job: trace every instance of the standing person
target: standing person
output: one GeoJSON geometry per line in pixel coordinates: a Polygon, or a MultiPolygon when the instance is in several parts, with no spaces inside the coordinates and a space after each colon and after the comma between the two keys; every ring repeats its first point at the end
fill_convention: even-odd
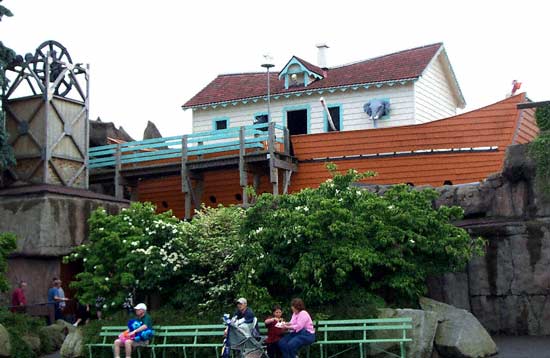
{"type": "MultiPolygon", "coordinates": [[[[153,323],[151,318],[147,312],[147,307],[144,303],[140,303],[134,307],[136,319],[142,323],[142,325],[136,329],[128,333],[129,336],[134,336],[140,332],[144,331],[148,329],[152,329],[153,323]]],[[[125,358],[131,358],[132,348],[142,345],[146,345],[150,342],[147,340],[138,342],[134,340],[130,339],[123,342],[120,338],[114,341],[114,358],[120,358],[120,351],[121,345],[125,347],[125,358]]]]}
{"type": "Polygon", "coordinates": [[[14,312],[18,312],[22,313],[26,312],[26,308],[27,302],[25,294],[25,291],[27,286],[27,282],[22,280],[21,282],[20,280],[18,287],[13,291],[12,296],[12,304],[11,311],[14,312]]]}
{"type": "MultiPolygon", "coordinates": [[[[59,289],[61,281],[55,277],[52,281],[52,287],[48,291],[48,302],[49,310],[53,310],[53,320],[63,319],[63,315],[60,306],[60,302],[68,301],[69,298],[61,297],[59,293],[59,289]]],[[[50,315],[50,320],[51,322],[51,313],[50,315]]]]}
{"type": "Polygon", "coordinates": [[[285,324],[285,327],[291,331],[291,333],[283,337],[279,342],[279,346],[282,352],[284,358],[295,358],[299,349],[305,346],[310,345],[315,341],[315,331],[312,320],[309,314],[305,309],[305,306],[303,302],[300,298],[294,298],[291,303],[291,307],[293,314],[290,322],[285,324]]]}
{"type": "Polygon", "coordinates": [[[267,345],[267,353],[270,358],[282,358],[282,353],[279,347],[278,342],[286,332],[286,330],[283,325],[284,324],[284,320],[282,316],[282,308],[278,305],[274,305],[272,309],[272,315],[267,317],[264,322],[267,328],[267,338],[265,342],[267,345]]]}
{"type": "Polygon", "coordinates": [[[66,306],[64,289],[62,287],[62,282],[59,278],[58,280],[58,296],[62,299],[59,303],[60,308],[62,312],[64,311],[66,306]]]}

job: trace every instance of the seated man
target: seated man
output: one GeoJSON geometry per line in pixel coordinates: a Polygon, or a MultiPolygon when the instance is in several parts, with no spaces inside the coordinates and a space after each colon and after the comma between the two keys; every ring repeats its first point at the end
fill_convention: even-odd
{"type": "MultiPolygon", "coordinates": [[[[257,320],[255,316],[253,311],[247,305],[247,300],[241,297],[237,301],[237,309],[233,315],[232,320],[236,326],[243,329],[245,333],[249,336],[259,336],[259,331],[257,325],[257,320]]],[[[227,334],[227,330],[226,328],[225,334],[227,334]]]]}
{"type": "MultiPolygon", "coordinates": [[[[147,313],[147,307],[144,303],[140,303],[134,307],[136,318],[138,320],[143,324],[137,328],[127,334],[130,336],[136,336],[140,332],[144,331],[148,329],[152,329],[153,325],[151,317],[147,313]]],[[[150,342],[148,340],[144,341],[136,341],[132,339],[127,340],[123,342],[120,338],[114,341],[114,354],[115,358],[120,358],[120,348],[123,344],[125,347],[125,358],[131,358],[132,348],[134,347],[148,344],[150,342]]]]}

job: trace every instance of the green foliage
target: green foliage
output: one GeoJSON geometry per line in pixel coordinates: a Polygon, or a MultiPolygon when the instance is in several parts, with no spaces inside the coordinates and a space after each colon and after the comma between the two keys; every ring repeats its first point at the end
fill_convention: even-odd
{"type": "Polygon", "coordinates": [[[9,284],[6,279],[5,275],[7,271],[7,260],[8,256],[16,249],[17,245],[17,238],[15,234],[7,232],[9,233],[0,233],[0,291],[3,292],[7,291],[9,288],[9,284]]]}
{"type": "Polygon", "coordinates": [[[73,253],[65,258],[66,261],[82,261],[84,271],[76,276],[77,280],[71,286],[77,290],[79,299],[83,302],[93,303],[98,295],[106,298],[104,310],[115,311],[120,309],[128,293],[133,293],[140,301],[151,295],[160,295],[164,302],[176,307],[186,306],[192,309],[203,309],[212,305],[219,306],[232,298],[234,284],[230,275],[237,267],[234,256],[235,249],[239,247],[239,235],[243,212],[240,208],[204,208],[196,214],[191,222],[183,222],[172,216],[171,212],[156,214],[154,205],[147,203],[133,203],[130,208],[116,215],[110,215],[102,208],[95,211],[89,220],[90,230],[89,242],[75,249],[73,253]]]}
{"type": "MultiPolygon", "coordinates": [[[[10,166],[15,165],[15,160],[12,148],[8,143],[8,136],[5,129],[4,117],[4,113],[1,107],[1,103],[3,99],[3,95],[8,85],[7,77],[5,75],[5,67],[15,59],[16,53],[11,49],[7,47],[0,41],[0,118],[0,175],[3,170],[10,166]]],[[[0,6],[0,18],[3,16],[11,16],[13,15],[10,10],[1,5],[0,6]]]]}
{"type": "Polygon", "coordinates": [[[535,113],[537,125],[539,127],[540,131],[550,131],[550,105],[546,105],[537,108],[535,113]]]}
{"type": "Polygon", "coordinates": [[[538,107],[536,111],[536,120],[541,133],[529,144],[529,153],[536,163],[536,184],[545,199],[550,199],[550,105],[545,105],[547,106],[538,107]]]}
{"type": "Polygon", "coordinates": [[[11,346],[11,356],[21,358],[32,358],[37,356],[22,338],[24,335],[31,334],[39,336],[41,327],[45,326],[44,321],[25,314],[15,313],[5,310],[0,310],[0,322],[7,330],[10,336],[11,346]]]}
{"type": "Polygon", "coordinates": [[[393,302],[410,301],[425,293],[425,280],[427,276],[462,269],[473,254],[480,253],[483,245],[482,239],[472,240],[466,231],[452,225],[449,221],[461,218],[464,211],[459,207],[434,209],[431,202],[438,196],[434,190],[416,191],[404,185],[393,186],[382,197],[351,185],[366,176],[353,170],[342,175],[333,173],[333,177],[315,189],[306,189],[296,194],[273,196],[267,193],[259,197],[256,204],[248,210],[244,226],[247,242],[241,254],[243,264],[238,274],[242,294],[261,304],[263,310],[275,299],[283,302],[294,296],[301,296],[312,306],[338,303],[344,295],[351,297],[370,297],[369,301],[376,301],[375,295],[393,302]]]}

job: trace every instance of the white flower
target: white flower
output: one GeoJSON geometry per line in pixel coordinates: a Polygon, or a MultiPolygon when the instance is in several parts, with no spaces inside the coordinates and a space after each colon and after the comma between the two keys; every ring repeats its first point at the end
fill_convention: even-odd
{"type": "Polygon", "coordinates": [[[104,231],[104,228],[100,227],[102,228],[97,229],[100,231],[104,231]]]}
{"type": "Polygon", "coordinates": [[[105,277],[105,281],[109,281],[109,277],[105,277]]]}
{"type": "Polygon", "coordinates": [[[411,239],[408,241],[412,244],[416,243],[415,242],[415,241],[411,239]]]}

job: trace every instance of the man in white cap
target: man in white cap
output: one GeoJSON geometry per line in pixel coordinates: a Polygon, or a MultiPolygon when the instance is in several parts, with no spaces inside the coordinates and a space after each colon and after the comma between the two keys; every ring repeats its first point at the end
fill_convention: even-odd
{"type": "Polygon", "coordinates": [[[259,335],[259,330],[257,326],[257,321],[254,312],[249,308],[247,304],[247,300],[243,297],[236,300],[237,308],[233,316],[234,321],[239,327],[244,328],[253,336],[259,335]]]}
{"type": "MultiPolygon", "coordinates": [[[[141,321],[142,325],[133,331],[129,332],[129,336],[134,336],[138,333],[147,329],[153,327],[152,319],[148,313],[147,315],[147,307],[144,303],[140,303],[134,307],[136,318],[137,320],[141,321]]],[[[127,340],[123,343],[120,339],[116,339],[114,343],[114,354],[115,358],[120,358],[120,348],[123,344],[125,346],[125,350],[126,358],[131,358],[132,348],[141,345],[145,345],[149,343],[149,341],[145,341],[137,342],[133,340],[127,340]]]]}

